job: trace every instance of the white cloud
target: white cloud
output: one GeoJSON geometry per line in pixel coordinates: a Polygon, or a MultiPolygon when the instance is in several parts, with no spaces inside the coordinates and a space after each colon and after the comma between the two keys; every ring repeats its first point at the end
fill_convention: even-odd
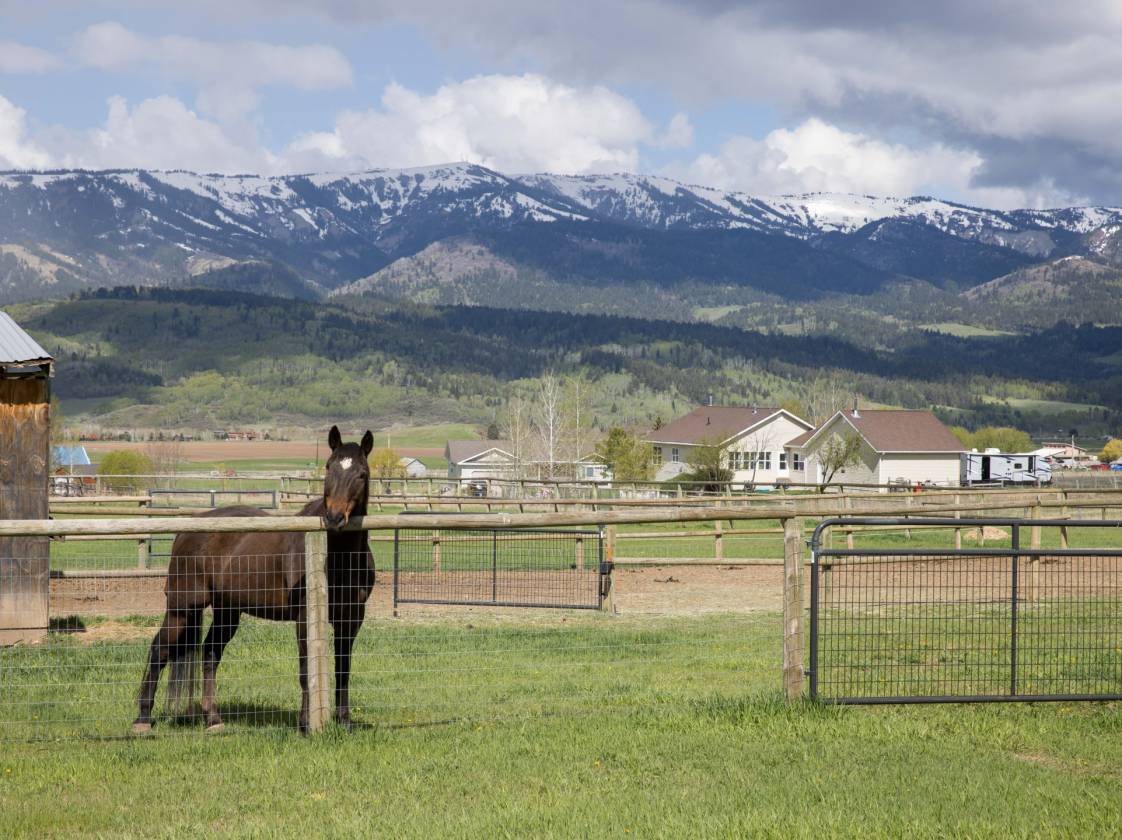
{"type": "Polygon", "coordinates": [[[665,131],[657,140],[657,145],[669,148],[685,148],[694,144],[694,129],[686,113],[678,112],[670,121],[665,131]]]}
{"type": "Polygon", "coordinates": [[[47,168],[53,164],[50,155],[26,137],[26,115],[24,111],[0,95],[0,168],[17,169],[32,169],[47,168]]]}
{"type": "Polygon", "coordinates": [[[258,106],[257,90],[266,86],[279,86],[308,91],[325,90],[349,85],[354,80],[350,64],[337,49],[324,45],[286,46],[257,41],[215,41],[176,36],[151,37],[132,31],[113,21],[90,26],[74,38],[73,55],[81,64],[109,71],[132,72],[139,67],[151,65],[167,78],[194,83],[199,89],[197,105],[204,112],[229,122],[241,118],[258,106]]]}
{"type": "Polygon", "coordinates": [[[122,96],[109,99],[107,119],[101,128],[64,137],[65,147],[57,156],[67,165],[94,168],[123,168],[188,169],[205,172],[270,172],[277,168],[276,158],[260,147],[241,145],[233,141],[218,124],[204,119],[173,97],[161,96],[144,100],[131,109],[122,96]]]}
{"type": "MultiPolygon", "coordinates": [[[[481,76],[443,86],[429,96],[393,83],[387,87],[382,97],[380,109],[340,114],[333,131],[306,134],[292,144],[287,153],[314,166],[317,158],[338,167],[407,166],[466,160],[507,172],[553,171],[567,173],[632,170],[638,166],[641,145],[655,139],[654,129],[632,101],[601,86],[581,88],[558,84],[536,74],[481,76]]],[[[684,115],[671,123],[669,134],[679,140],[689,126],[684,115]]]]}
{"type": "Polygon", "coordinates": [[[25,73],[32,74],[49,72],[62,66],[61,60],[53,54],[45,50],[9,41],[0,41],[0,73],[9,74],[16,74],[25,73]]]}
{"type": "Polygon", "coordinates": [[[864,134],[848,132],[814,117],[791,129],[775,129],[760,140],[742,135],[728,139],[716,154],[702,154],[687,165],[670,168],[670,172],[689,181],[756,194],[831,192],[900,196],[928,194],[994,207],[1054,206],[1075,201],[1074,197],[1045,182],[1033,190],[1014,188],[978,189],[972,183],[984,160],[977,152],[936,143],[916,147],[890,143],[864,134]]]}

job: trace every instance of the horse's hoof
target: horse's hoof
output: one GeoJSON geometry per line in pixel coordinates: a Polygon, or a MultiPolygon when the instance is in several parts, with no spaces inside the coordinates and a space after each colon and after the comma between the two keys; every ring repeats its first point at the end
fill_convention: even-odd
{"type": "Polygon", "coordinates": [[[152,731],[152,727],[151,723],[136,722],[132,724],[130,732],[134,735],[149,735],[152,731]]]}
{"type": "Polygon", "coordinates": [[[220,722],[207,726],[206,731],[207,734],[215,734],[223,732],[225,727],[223,722],[220,722]]]}

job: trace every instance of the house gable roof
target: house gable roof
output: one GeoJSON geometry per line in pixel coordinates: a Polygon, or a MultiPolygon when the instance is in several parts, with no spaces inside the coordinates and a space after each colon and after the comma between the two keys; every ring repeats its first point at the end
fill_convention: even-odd
{"type": "Polygon", "coordinates": [[[491,451],[496,450],[509,458],[513,458],[511,442],[506,440],[448,440],[446,444],[446,459],[451,463],[462,463],[476,459],[491,451]]]}
{"type": "Polygon", "coordinates": [[[840,411],[817,429],[799,436],[788,443],[790,447],[801,448],[807,446],[823,432],[841,418],[860,434],[873,449],[879,453],[900,452],[937,452],[958,453],[966,451],[960,441],[928,410],[888,410],[866,409],[855,412],[851,410],[840,411]]]}
{"type": "Polygon", "coordinates": [[[708,440],[723,443],[779,415],[784,416],[796,423],[810,429],[810,424],[784,409],[763,407],[702,406],[677,419],[663,427],[648,434],[645,439],[654,443],[696,445],[708,440]]]}

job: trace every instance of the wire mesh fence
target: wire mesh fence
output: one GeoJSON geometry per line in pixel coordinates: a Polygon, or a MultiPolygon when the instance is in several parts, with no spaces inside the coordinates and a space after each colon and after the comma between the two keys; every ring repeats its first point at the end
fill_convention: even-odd
{"type": "MultiPolygon", "coordinates": [[[[846,703],[1078,699],[1122,699],[1122,549],[1046,549],[1021,547],[1021,536],[1026,528],[1042,528],[1039,522],[1006,523],[1011,533],[1010,546],[986,549],[834,550],[815,547],[811,579],[810,689],[814,698],[846,703]]],[[[989,527],[993,520],[961,521],[966,526],[989,527]]],[[[1097,522],[1096,526],[1116,527],[1119,523],[1097,522]]],[[[1077,523],[1066,521],[1057,527],[1076,527],[1077,523]]]]}
{"type": "Polygon", "coordinates": [[[395,606],[406,603],[426,604],[599,609],[602,605],[610,569],[604,561],[602,534],[598,531],[531,530],[490,529],[466,531],[444,531],[401,529],[394,531],[393,594],[395,606]]]}
{"type": "MultiPolygon", "coordinates": [[[[154,653],[162,659],[149,721],[160,735],[202,733],[220,720],[229,733],[300,727],[302,700],[298,630],[308,610],[304,551],[260,553],[195,553],[188,564],[173,560],[139,562],[141,538],[51,541],[50,626],[39,640],[0,647],[0,740],[126,737],[138,719],[147,722],[140,702],[154,653]]],[[[334,641],[352,635],[348,705],[354,726],[412,726],[460,720],[489,721],[562,714],[600,714],[656,704],[701,702],[717,693],[738,696],[745,693],[745,661],[759,655],[760,634],[760,613],[723,611],[711,614],[674,609],[672,576],[665,575],[668,609],[627,616],[586,609],[538,609],[401,603],[395,615],[393,596],[393,541],[387,534],[371,535],[370,552],[327,552],[325,565],[327,629],[324,648],[327,706],[333,715],[340,706],[334,641]],[[379,574],[367,592],[364,577],[373,564],[379,574]]],[[[594,603],[601,571],[599,532],[523,534],[507,555],[502,573],[516,575],[494,603],[530,597],[515,585],[521,575],[566,576],[584,587],[533,586],[531,593],[549,602],[594,603]]],[[[485,552],[479,535],[446,532],[442,549],[441,564],[450,573],[489,574],[495,543],[485,552]]],[[[431,573],[431,531],[415,559],[431,573]]]]}

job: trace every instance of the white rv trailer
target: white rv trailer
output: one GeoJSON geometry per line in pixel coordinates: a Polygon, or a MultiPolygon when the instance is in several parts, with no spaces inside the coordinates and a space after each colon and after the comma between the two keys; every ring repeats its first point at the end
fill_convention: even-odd
{"type": "Polygon", "coordinates": [[[1052,476],[1052,466],[1048,459],[1033,453],[1002,453],[996,449],[989,449],[981,453],[974,451],[961,453],[961,485],[966,486],[977,484],[1029,484],[1036,485],[1050,483],[1052,476]]]}

